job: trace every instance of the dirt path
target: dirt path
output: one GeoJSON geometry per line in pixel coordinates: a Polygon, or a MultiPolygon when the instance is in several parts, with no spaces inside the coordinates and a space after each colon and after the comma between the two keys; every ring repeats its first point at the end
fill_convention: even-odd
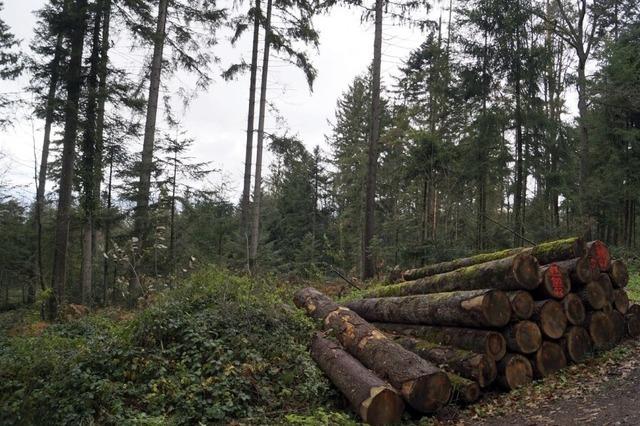
{"type": "Polygon", "coordinates": [[[628,341],[614,349],[582,364],[573,366],[554,376],[515,392],[490,396],[478,404],[468,409],[457,412],[442,413],[436,424],[445,425],[506,425],[515,426],[554,425],[640,425],[640,341],[628,341]]]}

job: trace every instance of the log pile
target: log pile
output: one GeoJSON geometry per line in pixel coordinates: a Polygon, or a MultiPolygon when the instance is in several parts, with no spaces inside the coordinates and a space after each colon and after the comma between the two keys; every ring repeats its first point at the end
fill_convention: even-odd
{"type": "Polygon", "coordinates": [[[293,298],[296,305],[321,322],[324,332],[315,336],[310,350],[313,358],[367,424],[387,424],[399,421],[405,406],[420,413],[431,413],[451,402],[465,404],[474,403],[487,389],[511,390],[554,373],[571,363],[577,363],[599,351],[611,348],[626,337],[640,336],[640,305],[631,305],[625,288],[630,277],[624,262],[611,258],[607,245],[600,241],[585,242],[579,238],[570,238],[526,248],[517,248],[445,262],[405,271],[402,282],[370,289],[362,299],[351,301],[341,306],[313,288],[300,289],[293,298]]]}

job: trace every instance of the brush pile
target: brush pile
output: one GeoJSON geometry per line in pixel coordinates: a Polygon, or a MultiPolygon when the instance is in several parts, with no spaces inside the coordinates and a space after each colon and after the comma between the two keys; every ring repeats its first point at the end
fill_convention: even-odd
{"type": "Polygon", "coordinates": [[[403,282],[371,289],[365,297],[340,306],[312,287],[296,292],[294,303],[322,323],[325,333],[317,333],[310,348],[312,356],[365,422],[376,425],[392,423],[400,419],[406,405],[421,413],[430,413],[451,402],[468,404],[477,400],[484,390],[497,387],[508,391],[553,373],[571,363],[577,363],[599,351],[610,349],[627,336],[635,338],[640,335],[640,305],[631,306],[625,290],[629,277],[625,264],[619,260],[612,260],[607,246],[601,241],[586,243],[581,238],[572,238],[525,248],[519,248],[454,260],[405,271],[403,282]]]}

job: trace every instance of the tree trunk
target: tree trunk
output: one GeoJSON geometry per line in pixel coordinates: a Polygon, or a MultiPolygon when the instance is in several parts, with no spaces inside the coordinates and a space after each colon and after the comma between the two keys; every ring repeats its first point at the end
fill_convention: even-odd
{"type": "Polygon", "coordinates": [[[582,51],[582,45],[576,47],[578,59],[578,76],[577,80],[578,102],[578,107],[579,159],[579,202],[581,218],[584,222],[585,232],[590,235],[590,230],[589,215],[587,211],[586,202],[587,184],[586,184],[588,169],[589,148],[587,122],[587,81],[585,71],[587,56],[582,51]]]}
{"type": "Polygon", "coordinates": [[[481,394],[479,384],[471,380],[452,373],[446,373],[452,386],[452,394],[451,401],[453,402],[465,404],[470,404],[477,401],[481,394]]]}
{"type": "Polygon", "coordinates": [[[626,314],[628,310],[630,302],[627,294],[624,289],[615,289],[613,293],[613,305],[616,310],[622,314],[626,314]]]}
{"type": "Polygon", "coordinates": [[[570,324],[578,326],[582,325],[584,322],[586,314],[586,310],[584,305],[582,301],[579,296],[573,293],[569,293],[562,301],[563,309],[568,322],[570,324]]]}
{"type": "Polygon", "coordinates": [[[515,128],[516,132],[515,143],[515,151],[516,155],[515,166],[514,212],[514,245],[518,246],[522,244],[522,238],[524,235],[524,219],[523,214],[526,201],[526,192],[525,194],[526,182],[524,181],[523,152],[522,117],[521,94],[520,67],[520,35],[516,34],[517,43],[516,52],[514,52],[516,64],[515,71],[514,91],[515,99],[515,128]]]}
{"type": "Polygon", "coordinates": [[[502,291],[488,290],[475,290],[400,297],[376,298],[358,300],[347,303],[347,307],[369,321],[452,326],[483,327],[501,327],[507,325],[511,316],[511,309],[508,297],[502,291]]]}
{"type": "Polygon", "coordinates": [[[507,347],[510,351],[525,354],[535,353],[539,348],[542,342],[542,335],[538,326],[534,323],[530,321],[519,321],[507,327],[503,332],[507,345],[507,347]]]}
{"type": "Polygon", "coordinates": [[[82,83],[82,58],[86,28],[87,0],[76,0],[73,10],[69,13],[73,19],[73,24],[69,29],[69,35],[71,43],[71,51],[67,77],[67,99],[65,105],[65,121],[61,162],[61,174],[60,178],[54,249],[54,255],[52,279],[52,286],[55,296],[49,299],[48,312],[51,319],[57,317],[58,306],[64,302],[67,273],[67,256],[74,167],[75,147],[78,125],[78,109],[82,83]]]}
{"type": "Polygon", "coordinates": [[[397,391],[384,381],[379,378],[370,370],[365,367],[337,344],[317,333],[314,337],[311,344],[311,356],[333,383],[345,396],[349,401],[354,410],[362,419],[366,423],[374,425],[383,425],[399,422],[404,410],[404,404],[397,391]]]}
{"type": "Polygon", "coordinates": [[[530,293],[522,290],[514,291],[506,293],[509,298],[512,310],[512,318],[519,320],[527,320],[532,316],[534,307],[534,301],[530,293]]]}
{"type": "Polygon", "coordinates": [[[585,323],[586,326],[593,343],[594,349],[599,350],[606,348],[612,343],[612,339],[614,335],[614,325],[608,315],[601,311],[592,311],[587,313],[585,323]]]}
{"type": "Polygon", "coordinates": [[[561,339],[560,344],[564,349],[566,357],[571,361],[575,363],[580,362],[590,355],[593,349],[591,339],[586,329],[579,326],[570,326],[561,339]]]}
{"type": "Polygon", "coordinates": [[[543,378],[567,366],[567,360],[563,349],[559,344],[549,341],[544,341],[538,351],[530,357],[535,378],[543,378]]]}
{"type": "Polygon", "coordinates": [[[598,310],[602,309],[607,302],[607,297],[605,291],[601,285],[596,281],[592,281],[586,285],[582,285],[574,289],[575,293],[582,301],[585,306],[593,310],[598,310]]]}
{"type": "Polygon", "coordinates": [[[468,328],[446,327],[418,325],[413,325],[389,323],[374,323],[373,325],[383,331],[399,335],[406,335],[416,337],[434,343],[447,346],[451,346],[462,349],[482,354],[496,361],[500,360],[506,354],[506,343],[504,337],[498,332],[486,330],[468,328]]]}
{"type": "Polygon", "coordinates": [[[106,209],[108,217],[104,221],[105,232],[104,237],[105,242],[103,264],[103,301],[106,306],[107,302],[108,278],[108,273],[110,244],[111,217],[112,191],[113,168],[114,156],[113,150],[111,152],[109,162],[109,176],[107,186],[107,202],[106,209]]]}
{"type": "Polygon", "coordinates": [[[477,264],[448,272],[398,284],[381,287],[368,292],[368,296],[400,296],[463,290],[473,290],[490,288],[501,290],[531,290],[539,286],[538,263],[534,257],[526,254],[520,254],[484,263],[477,264]]]}
{"type": "Polygon", "coordinates": [[[169,251],[171,262],[171,269],[172,273],[171,284],[173,286],[175,282],[177,271],[175,245],[175,225],[176,203],[177,170],[178,167],[177,150],[174,151],[173,165],[172,190],[170,212],[170,232],[169,251]]]}
{"type": "Polygon", "coordinates": [[[462,268],[488,262],[495,261],[523,253],[529,254],[535,257],[541,265],[582,256],[586,255],[586,246],[583,240],[579,238],[569,238],[569,239],[554,241],[541,244],[533,247],[525,248],[521,247],[492,253],[486,253],[473,256],[425,266],[420,268],[408,270],[403,273],[403,277],[407,282],[421,278],[453,271],[462,268]]]}
{"type": "Polygon", "coordinates": [[[559,339],[565,332],[567,324],[567,319],[562,304],[554,300],[548,299],[550,300],[539,301],[535,303],[534,312],[531,319],[538,324],[544,336],[553,339],[559,339]]]}
{"type": "Polygon", "coordinates": [[[612,260],[611,263],[611,268],[609,272],[610,277],[612,282],[615,287],[619,288],[623,288],[627,286],[629,278],[629,274],[626,266],[624,262],[620,260],[612,260]]]}
{"type": "Polygon", "coordinates": [[[538,288],[533,292],[537,299],[544,299],[548,298],[561,299],[571,291],[571,281],[567,273],[555,263],[551,263],[540,268],[541,282],[538,288]]]}
{"type": "Polygon", "coordinates": [[[498,373],[498,382],[505,390],[513,390],[531,383],[533,378],[533,373],[531,364],[527,358],[518,354],[509,353],[497,363],[498,373]]]}
{"type": "MultiPolygon", "coordinates": [[[[135,212],[135,235],[139,240],[140,249],[145,248],[150,229],[149,210],[151,178],[153,167],[154,146],[162,66],[164,45],[166,36],[166,25],[169,0],[159,0],[157,23],[153,39],[154,47],[151,65],[150,81],[143,145],[141,156],[139,185],[137,189],[137,196],[135,212]]],[[[136,280],[130,280],[130,292],[134,288],[136,280]]]]}
{"type": "Polygon", "coordinates": [[[607,246],[603,242],[599,240],[595,240],[587,243],[587,247],[589,255],[596,260],[601,272],[606,272],[610,270],[611,266],[611,258],[609,250],[607,246]]]}
{"type": "Polygon", "coordinates": [[[262,187],[262,158],[264,135],[264,127],[266,108],[266,97],[268,77],[269,57],[271,42],[271,24],[272,0],[267,0],[267,12],[265,24],[265,36],[263,54],[260,97],[256,154],[255,174],[252,225],[251,240],[249,258],[249,265],[251,272],[255,274],[257,269],[257,264],[258,248],[260,237],[261,185],[262,187]]]}
{"type": "Polygon", "coordinates": [[[411,337],[402,336],[395,339],[395,341],[405,348],[434,364],[442,366],[448,370],[454,372],[462,377],[476,381],[480,387],[487,387],[495,380],[497,373],[495,362],[493,359],[485,355],[454,348],[449,346],[444,346],[411,337]]]}
{"type": "Polygon", "coordinates": [[[249,215],[251,184],[251,173],[255,111],[255,101],[256,95],[258,59],[259,39],[261,4],[261,0],[256,0],[255,4],[253,22],[253,35],[250,74],[249,101],[247,124],[243,189],[241,203],[241,228],[240,230],[243,237],[243,244],[247,244],[249,237],[248,219],[249,215]]]}
{"type": "Polygon", "coordinates": [[[306,309],[308,314],[323,322],[325,328],[333,331],[346,350],[381,377],[388,380],[402,395],[406,402],[419,412],[433,412],[447,403],[451,394],[451,386],[447,375],[433,365],[389,339],[382,333],[351,310],[341,307],[313,288],[305,288],[295,293],[294,300],[296,306],[306,309]]]}
{"type": "Polygon", "coordinates": [[[384,0],[375,0],[375,20],[374,49],[372,69],[372,85],[371,92],[372,96],[371,125],[369,134],[368,157],[365,196],[365,213],[363,233],[362,258],[362,269],[361,274],[363,280],[371,278],[375,275],[375,261],[371,246],[375,230],[375,204],[376,182],[378,155],[378,147],[381,125],[382,108],[380,96],[381,86],[382,28],[384,0]]]}

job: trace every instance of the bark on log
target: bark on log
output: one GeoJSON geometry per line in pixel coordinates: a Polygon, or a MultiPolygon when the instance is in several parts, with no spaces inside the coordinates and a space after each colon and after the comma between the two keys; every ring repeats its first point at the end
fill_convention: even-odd
{"type": "Polygon", "coordinates": [[[625,317],[626,327],[626,332],[628,336],[634,338],[640,336],[640,317],[636,314],[632,313],[628,313],[625,317]]]}
{"type": "Polygon", "coordinates": [[[542,335],[540,329],[534,322],[528,321],[520,321],[510,325],[502,332],[507,344],[507,347],[510,351],[525,354],[535,353],[539,348],[542,342],[542,335]]]}
{"type": "Polygon", "coordinates": [[[399,390],[406,402],[419,412],[433,412],[447,403],[451,393],[451,385],[446,374],[432,364],[387,338],[384,334],[350,310],[340,306],[314,288],[305,288],[295,293],[294,300],[297,306],[305,309],[310,316],[322,320],[325,328],[333,331],[345,349],[366,366],[399,390]]]}
{"type": "Polygon", "coordinates": [[[534,377],[539,378],[545,377],[567,366],[567,360],[563,349],[559,344],[549,341],[544,341],[539,349],[535,354],[531,356],[531,362],[534,374],[534,377]]]}
{"type": "Polygon", "coordinates": [[[538,324],[543,335],[552,339],[559,339],[565,332],[567,324],[567,319],[562,304],[554,300],[550,299],[536,302],[534,306],[534,312],[531,319],[538,324]]]}
{"type": "Polygon", "coordinates": [[[629,278],[629,274],[625,263],[621,260],[613,260],[611,263],[611,268],[609,272],[613,285],[618,288],[623,288],[627,286],[629,278]]]}
{"type": "Polygon", "coordinates": [[[582,325],[584,322],[586,314],[586,310],[584,305],[579,296],[573,293],[569,293],[562,301],[563,309],[568,322],[573,325],[582,325]]]}
{"type": "Polygon", "coordinates": [[[596,258],[599,269],[603,272],[609,271],[611,267],[611,258],[609,250],[606,244],[599,240],[595,240],[587,243],[587,249],[590,257],[596,258]]]}
{"type": "Polygon", "coordinates": [[[555,263],[568,274],[572,282],[585,284],[598,279],[600,272],[597,261],[594,257],[584,256],[583,257],[571,259],[555,263]]]}
{"type": "Polygon", "coordinates": [[[591,338],[585,327],[575,326],[570,326],[560,341],[560,344],[564,349],[567,359],[575,363],[580,362],[590,355],[593,349],[591,338]]]}
{"type": "Polygon", "coordinates": [[[598,278],[598,282],[604,291],[605,293],[606,301],[609,303],[613,303],[614,299],[613,298],[613,285],[611,279],[607,273],[601,273],[598,278]]]}
{"type": "Polygon", "coordinates": [[[611,344],[614,333],[614,325],[608,315],[601,311],[592,311],[587,313],[586,321],[585,323],[593,344],[594,349],[599,350],[607,347],[611,344]]]}
{"type": "Polygon", "coordinates": [[[461,376],[468,379],[473,380],[481,387],[485,387],[492,383],[496,378],[497,372],[495,361],[486,355],[455,348],[450,346],[443,346],[413,337],[402,336],[396,338],[395,341],[405,348],[434,364],[440,366],[461,376]]]}
{"type": "Polygon", "coordinates": [[[534,302],[533,298],[529,292],[521,290],[517,291],[508,292],[507,295],[510,301],[511,306],[512,310],[512,318],[518,320],[526,320],[530,318],[533,313],[534,306],[534,302]]]}
{"type": "Polygon", "coordinates": [[[605,291],[598,281],[593,281],[585,285],[581,285],[575,289],[575,293],[583,302],[585,306],[594,310],[599,310],[603,308],[607,302],[606,292],[605,291]]]}
{"type": "Polygon", "coordinates": [[[477,401],[480,397],[481,393],[479,384],[473,381],[455,374],[453,373],[447,373],[452,386],[452,397],[450,401],[463,404],[470,404],[477,401]]]}
{"type": "Polygon", "coordinates": [[[498,382],[505,390],[512,390],[531,383],[533,377],[533,373],[531,364],[527,358],[518,354],[509,353],[497,364],[498,370],[498,382]]]}
{"type": "Polygon", "coordinates": [[[629,308],[629,304],[630,302],[628,296],[626,292],[623,288],[616,288],[613,293],[613,304],[614,308],[622,314],[626,314],[629,308]]]}
{"type": "Polygon", "coordinates": [[[347,303],[346,306],[368,321],[451,326],[484,327],[503,327],[509,322],[511,315],[511,308],[508,297],[502,291],[488,290],[476,290],[398,297],[376,298],[358,300],[347,303]]]}
{"type": "Polygon", "coordinates": [[[537,299],[545,299],[550,298],[561,299],[571,291],[571,281],[567,273],[555,263],[553,263],[540,267],[541,282],[538,288],[533,291],[537,299]]]}
{"type": "Polygon", "coordinates": [[[609,317],[612,322],[614,330],[613,339],[612,343],[616,344],[623,340],[626,334],[626,323],[624,315],[616,310],[613,310],[609,315],[609,317]]]}
{"type": "Polygon", "coordinates": [[[374,289],[367,294],[368,297],[402,296],[468,290],[488,289],[505,290],[533,290],[539,285],[538,261],[532,256],[525,253],[513,256],[470,266],[448,272],[419,279],[381,287],[374,289]]]}
{"type": "Polygon", "coordinates": [[[374,425],[383,425],[399,422],[404,410],[404,404],[399,394],[389,384],[378,377],[348,353],[338,344],[324,337],[318,333],[314,337],[311,344],[311,356],[334,384],[350,402],[354,410],[362,419],[366,423],[374,425]]]}

